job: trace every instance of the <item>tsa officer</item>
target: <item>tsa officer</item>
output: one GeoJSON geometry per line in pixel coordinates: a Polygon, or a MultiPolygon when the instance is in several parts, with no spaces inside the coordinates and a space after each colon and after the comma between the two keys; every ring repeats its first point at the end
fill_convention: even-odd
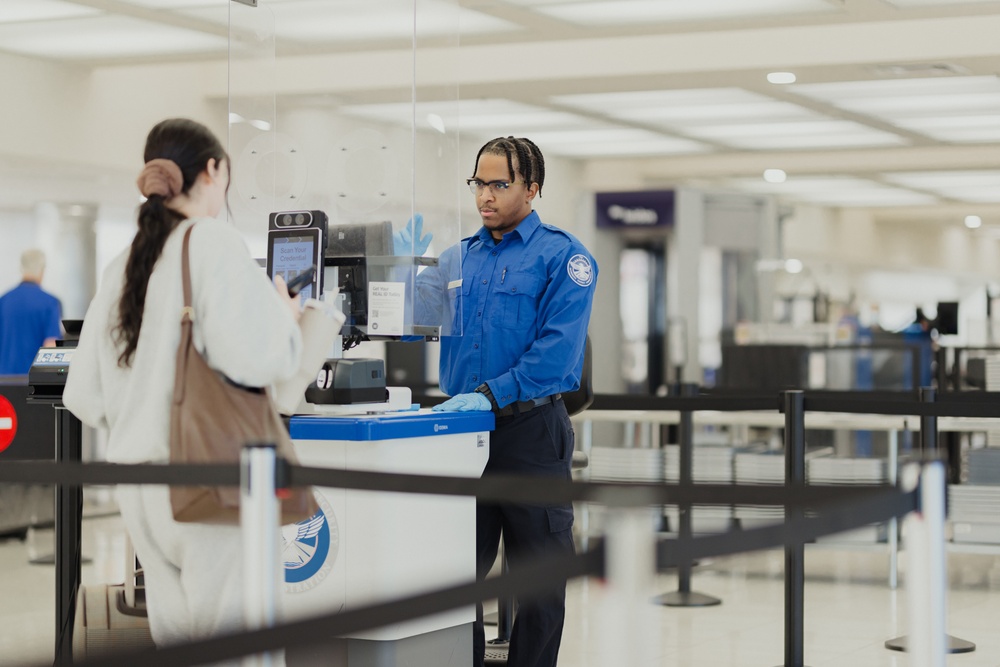
{"type": "MultiPolygon", "coordinates": [[[[443,411],[493,410],[497,423],[490,442],[490,454],[484,475],[515,474],[570,479],[574,433],[560,394],[579,388],[585,344],[598,270],[592,255],[574,235],[542,221],[531,205],[541,192],[545,176],[544,158],[537,146],[526,138],[505,137],[491,140],[480,149],[469,184],[482,220],[482,227],[454,249],[461,254],[461,309],[457,309],[462,335],[441,337],[440,383],[443,391],[453,397],[434,408],[443,411]]],[[[482,580],[494,565],[502,533],[507,556],[512,568],[548,553],[574,553],[572,504],[544,505],[480,503],[477,507],[477,569],[482,580]]],[[[509,648],[508,663],[511,667],[548,667],[556,664],[565,616],[565,588],[564,584],[543,594],[520,599],[509,648]]],[[[474,665],[484,665],[485,640],[480,604],[474,629],[474,665]]]]}

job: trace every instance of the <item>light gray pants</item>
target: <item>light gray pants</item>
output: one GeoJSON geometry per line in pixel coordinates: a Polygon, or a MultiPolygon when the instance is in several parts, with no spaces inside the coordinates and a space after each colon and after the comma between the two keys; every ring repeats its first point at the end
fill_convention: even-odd
{"type": "MultiPolygon", "coordinates": [[[[161,485],[121,486],[117,487],[117,497],[124,523],[144,572],[148,615],[153,640],[159,648],[221,634],[237,633],[243,629],[243,554],[239,527],[176,522],[173,518],[169,500],[169,487],[161,485]]],[[[274,664],[278,667],[284,664],[280,652],[274,664]]]]}

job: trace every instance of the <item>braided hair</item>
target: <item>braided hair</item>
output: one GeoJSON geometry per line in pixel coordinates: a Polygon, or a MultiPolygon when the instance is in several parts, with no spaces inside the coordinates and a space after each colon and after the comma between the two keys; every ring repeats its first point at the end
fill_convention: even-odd
{"type": "MultiPolygon", "coordinates": [[[[150,194],[139,210],[137,232],[132,242],[125,270],[125,280],[118,307],[118,321],[112,332],[117,343],[124,346],[117,362],[122,367],[130,367],[136,349],[143,318],[146,295],[149,279],[169,235],[187,216],[166,206],[166,197],[161,194],[150,194]]],[[[187,193],[206,166],[209,159],[228,160],[227,154],[219,141],[207,127],[189,119],[168,119],[157,124],[148,135],[144,152],[144,163],[159,158],[171,160],[179,167],[182,178],[181,193],[187,193]]]]}
{"type": "Polygon", "coordinates": [[[474,170],[478,167],[480,157],[484,154],[494,155],[506,157],[510,175],[512,181],[516,180],[514,162],[516,156],[517,171],[522,177],[526,184],[537,183],[539,197],[543,186],[545,173],[544,158],[539,148],[530,139],[507,136],[493,139],[486,143],[477,153],[474,170]]]}

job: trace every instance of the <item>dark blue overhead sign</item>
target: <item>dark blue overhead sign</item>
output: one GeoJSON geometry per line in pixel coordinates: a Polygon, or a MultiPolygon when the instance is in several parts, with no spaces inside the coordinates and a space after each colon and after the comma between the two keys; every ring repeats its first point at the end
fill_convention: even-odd
{"type": "Polygon", "coordinates": [[[660,190],[656,191],[596,193],[596,220],[598,228],[635,228],[672,226],[674,219],[674,190],[660,190]]]}

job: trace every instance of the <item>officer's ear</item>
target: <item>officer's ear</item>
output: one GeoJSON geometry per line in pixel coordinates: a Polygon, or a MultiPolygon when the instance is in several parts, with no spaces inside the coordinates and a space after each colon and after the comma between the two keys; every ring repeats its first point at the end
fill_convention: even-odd
{"type": "Polygon", "coordinates": [[[530,204],[533,200],[537,194],[539,190],[539,186],[536,182],[532,182],[526,189],[525,199],[526,203],[530,204]]]}

